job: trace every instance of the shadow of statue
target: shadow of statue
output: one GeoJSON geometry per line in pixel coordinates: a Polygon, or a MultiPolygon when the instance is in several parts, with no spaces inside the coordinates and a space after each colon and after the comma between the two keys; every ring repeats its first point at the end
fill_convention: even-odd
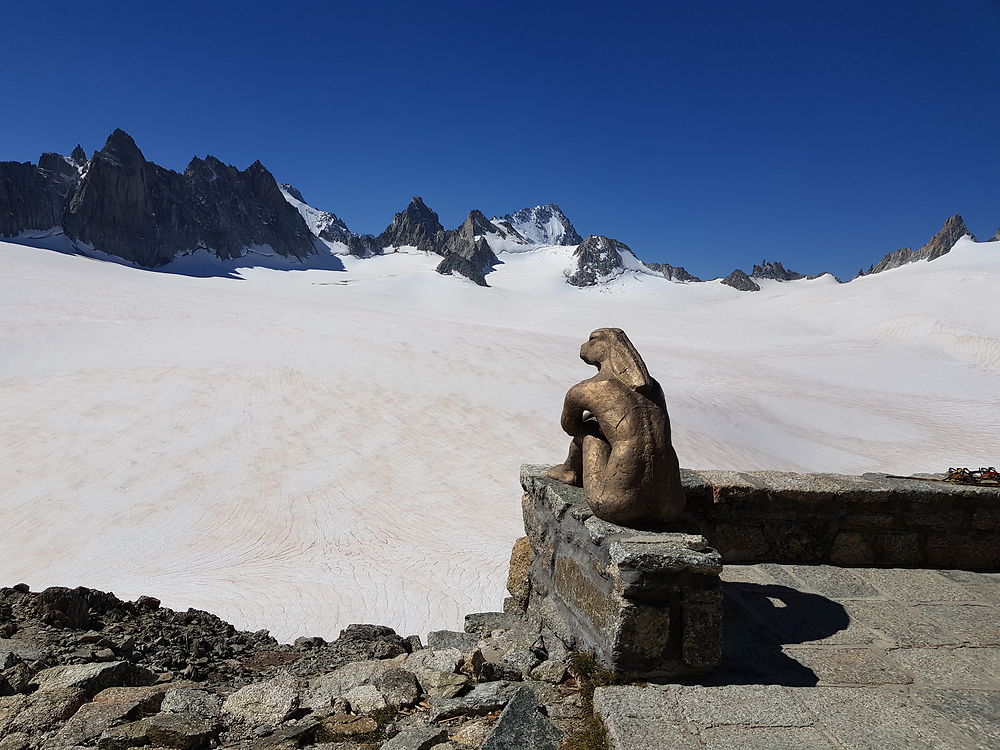
{"type": "Polygon", "coordinates": [[[842,605],[821,595],[802,592],[787,586],[723,582],[724,609],[723,618],[723,653],[720,668],[694,683],[706,685],[745,684],[773,684],[799,687],[817,685],[817,674],[783,651],[783,646],[822,640],[848,627],[851,619],[842,605]]]}

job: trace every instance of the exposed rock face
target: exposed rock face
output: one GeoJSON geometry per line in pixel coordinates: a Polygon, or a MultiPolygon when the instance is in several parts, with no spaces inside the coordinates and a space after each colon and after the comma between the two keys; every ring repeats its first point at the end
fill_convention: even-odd
{"type": "Polygon", "coordinates": [[[442,254],[445,238],[444,231],[437,214],[426,205],[421,197],[414,196],[404,211],[396,214],[388,227],[375,240],[380,248],[408,246],[413,246],[422,251],[442,254]]]}
{"type": "Polygon", "coordinates": [[[65,208],[77,184],[78,172],[62,157],[55,154],[42,154],[37,167],[29,162],[0,162],[0,236],[12,237],[29,230],[48,230],[61,225],[65,208]]]}
{"type": "Polygon", "coordinates": [[[801,279],[806,277],[804,275],[784,268],[781,262],[775,261],[770,262],[764,261],[759,265],[754,265],[751,275],[752,278],[769,279],[780,281],[788,281],[801,279]]]}
{"type": "Polygon", "coordinates": [[[1000,241],[1000,228],[998,228],[996,232],[992,237],[990,241],[1000,241]]]}
{"type": "Polygon", "coordinates": [[[722,279],[721,283],[732,287],[741,291],[760,291],[760,287],[740,269],[736,269],[722,279]]]}
{"type": "Polygon", "coordinates": [[[961,215],[956,214],[948,219],[937,233],[918,251],[915,260],[924,259],[933,260],[949,252],[956,242],[964,236],[969,235],[974,240],[974,236],[968,229],[961,215]]]}
{"type": "Polygon", "coordinates": [[[522,209],[499,219],[531,243],[542,245],[576,245],[583,241],[568,218],[555,203],[522,209]]]}
{"type": "Polygon", "coordinates": [[[904,265],[915,260],[915,251],[909,247],[903,247],[888,253],[876,264],[869,267],[866,275],[877,273],[904,265]]]}
{"type": "Polygon", "coordinates": [[[0,235],[11,236],[27,230],[46,230],[61,226],[70,238],[144,266],[160,266],[178,254],[198,248],[210,249],[223,258],[237,257],[253,246],[268,245],[280,254],[303,258],[313,251],[312,239],[302,218],[284,199],[273,177],[258,161],[242,172],[211,157],[193,159],[182,175],[148,162],[130,136],[117,129],[88,163],[84,150],[78,145],[69,158],[51,153],[42,154],[37,167],[30,164],[0,163],[0,235]]]}
{"type": "Polygon", "coordinates": [[[916,252],[909,248],[904,248],[888,253],[876,264],[869,268],[866,275],[877,273],[920,260],[934,260],[949,252],[954,245],[962,236],[969,235],[974,240],[974,236],[968,229],[961,215],[956,214],[948,219],[936,234],[916,252]]]}
{"type": "Polygon", "coordinates": [[[479,210],[472,210],[458,229],[445,233],[445,239],[441,252],[445,257],[436,269],[438,273],[449,275],[456,272],[482,286],[488,286],[485,277],[499,261],[486,240],[479,236],[495,228],[479,210]]]}
{"type": "Polygon", "coordinates": [[[622,242],[603,236],[591,235],[578,246],[574,252],[575,268],[567,276],[567,283],[579,287],[592,286],[621,274],[625,268],[622,258],[622,252],[631,252],[630,248],[622,242]]]}
{"type": "Polygon", "coordinates": [[[700,282],[703,280],[686,271],[685,267],[675,267],[669,264],[646,262],[645,264],[648,268],[661,274],[669,280],[683,282],[700,282]]]}

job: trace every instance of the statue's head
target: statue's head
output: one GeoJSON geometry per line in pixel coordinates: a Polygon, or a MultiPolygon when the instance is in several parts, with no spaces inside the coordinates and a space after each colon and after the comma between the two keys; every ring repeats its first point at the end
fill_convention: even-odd
{"type": "Polygon", "coordinates": [[[580,355],[584,362],[597,367],[603,375],[612,377],[634,390],[642,389],[650,385],[651,379],[643,361],[623,330],[616,328],[601,328],[592,332],[588,340],[581,346],[580,355]]]}

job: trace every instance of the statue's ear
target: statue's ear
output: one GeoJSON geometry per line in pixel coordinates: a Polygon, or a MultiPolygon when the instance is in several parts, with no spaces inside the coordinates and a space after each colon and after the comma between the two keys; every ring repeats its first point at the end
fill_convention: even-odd
{"type": "Polygon", "coordinates": [[[616,379],[622,382],[633,390],[639,390],[647,388],[652,382],[646,366],[635,348],[622,329],[606,329],[609,341],[607,363],[616,379]]]}

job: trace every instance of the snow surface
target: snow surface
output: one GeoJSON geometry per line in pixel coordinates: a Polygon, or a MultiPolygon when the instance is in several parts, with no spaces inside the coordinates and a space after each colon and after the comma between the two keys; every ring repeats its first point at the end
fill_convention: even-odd
{"type": "Polygon", "coordinates": [[[85,257],[0,242],[0,511],[3,521],[0,582],[97,587],[129,599],[151,593],[173,608],[206,608],[246,629],[268,628],[283,641],[307,633],[332,638],[350,622],[385,623],[405,634],[460,626],[463,613],[501,607],[510,545],[521,534],[519,464],[562,461],[567,443],[558,422],[565,389],[594,372],[577,358],[579,346],[596,326],[620,326],[628,332],[666,393],[681,465],[702,468],[904,473],[996,464],[1000,453],[1000,244],[961,240],[950,254],[839,285],[828,278],[762,285],[761,293],[741,293],[719,283],[681,284],[631,270],[598,288],[573,289],[562,279],[574,247],[505,254],[487,289],[433,272],[439,256],[404,252],[362,260],[344,256],[343,270],[248,268],[195,253],[156,273],[85,257]]]}

